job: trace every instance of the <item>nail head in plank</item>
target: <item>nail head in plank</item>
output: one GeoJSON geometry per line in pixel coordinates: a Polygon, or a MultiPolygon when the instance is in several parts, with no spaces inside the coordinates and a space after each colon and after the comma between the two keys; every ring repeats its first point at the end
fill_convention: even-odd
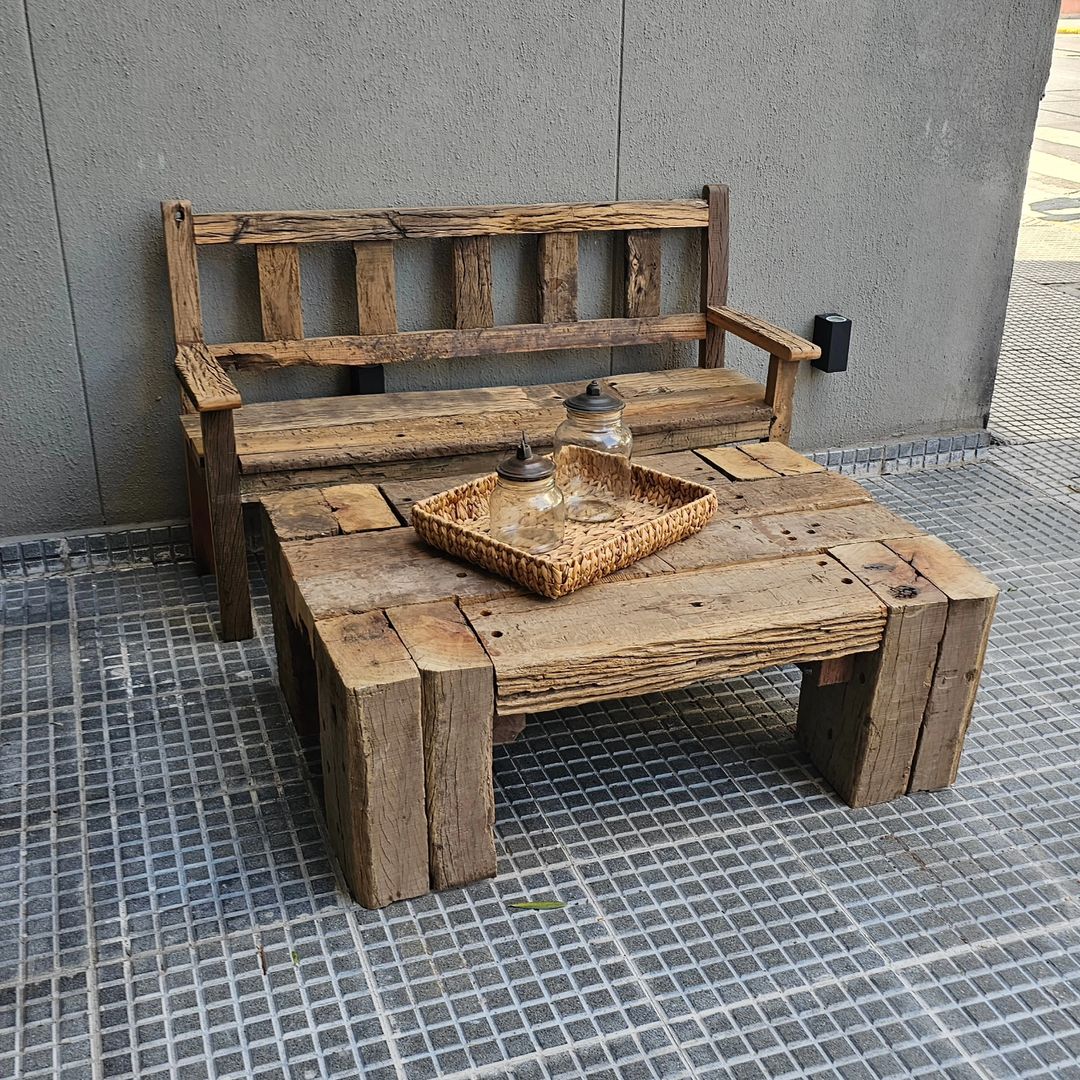
{"type": "Polygon", "coordinates": [[[456,237],[452,243],[453,253],[452,297],[453,301],[454,325],[457,330],[490,327],[494,325],[492,294],[491,251],[491,236],[456,237]]]}
{"type": "Polygon", "coordinates": [[[540,322],[545,323],[574,322],[577,318],[578,280],[578,237],[575,232],[543,233],[538,238],[538,273],[540,308],[540,322]]]}
{"type": "Polygon", "coordinates": [[[430,891],[425,797],[420,675],[409,654],[381,611],[323,621],[316,626],[315,658],[318,672],[321,743],[328,832],[353,896],[366,907],[375,908],[430,891]]]}
{"type": "Polygon", "coordinates": [[[659,316],[661,308],[661,238],[658,232],[651,230],[634,230],[626,232],[625,273],[626,290],[625,305],[625,316],[632,318],[659,316]]]}
{"type": "Polygon", "coordinates": [[[492,664],[460,610],[452,601],[392,608],[386,613],[419,670],[421,680],[429,855],[432,886],[437,889],[453,887],[496,875],[492,754],[494,714],[494,673],[492,664]]]}
{"type": "Polygon", "coordinates": [[[264,245],[257,248],[257,254],[263,336],[268,341],[299,339],[304,337],[302,313],[299,248],[294,244],[264,245]]]}

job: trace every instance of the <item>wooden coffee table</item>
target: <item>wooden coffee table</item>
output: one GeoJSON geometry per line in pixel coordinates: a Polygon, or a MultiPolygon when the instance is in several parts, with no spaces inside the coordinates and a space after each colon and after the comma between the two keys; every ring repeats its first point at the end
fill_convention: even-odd
{"type": "Polygon", "coordinates": [[[796,735],[813,761],[849,806],[864,806],[953,783],[982,667],[998,589],[947,546],[873,501],[863,488],[774,442],[640,458],[641,463],[709,484],[718,494],[721,509],[704,531],[568,597],[550,601],[423,546],[405,521],[413,501],[450,486],[456,478],[306,489],[264,498],[264,530],[282,688],[298,731],[321,736],[328,831],[353,895],[368,908],[495,874],[491,744],[514,738],[531,712],[721,679],[791,662],[804,666],[796,735]]]}

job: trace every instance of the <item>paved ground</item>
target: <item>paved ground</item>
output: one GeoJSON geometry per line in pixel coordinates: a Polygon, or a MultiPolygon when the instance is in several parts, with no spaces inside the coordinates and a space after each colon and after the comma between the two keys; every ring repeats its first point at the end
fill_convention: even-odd
{"type": "Polygon", "coordinates": [[[1051,76],[1039,115],[1031,160],[1003,345],[989,427],[998,437],[1017,442],[1059,438],[1080,438],[1080,35],[1057,35],[1051,76]]]}
{"type": "Polygon", "coordinates": [[[988,449],[976,463],[919,469],[910,466],[970,459],[978,441],[938,441],[840,457],[885,502],[957,546],[1004,588],[974,722],[956,788],[855,812],[837,802],[792,740],[796,678],[791,670],[533,718],[523,741],[496,754],[498,879],[371,913],[350,904],[325,849],[316,749],[295,740],[276,688],[265,590],[254,562],[259,637],[243,645],[221,645],[213,631],[213,588],[194,573],[183,538],[166,530],[0,550],[0,1077],[549,1077],[1080,1077],[1080,413],[1076,291],[1080,185],[1068,171],[1080,158],[1073,40],[1044,107],[993,427],[1016,443],[988,449]],[[563,911],[512,913],[506,902],[523,897],[566,900],[563,911]]]}

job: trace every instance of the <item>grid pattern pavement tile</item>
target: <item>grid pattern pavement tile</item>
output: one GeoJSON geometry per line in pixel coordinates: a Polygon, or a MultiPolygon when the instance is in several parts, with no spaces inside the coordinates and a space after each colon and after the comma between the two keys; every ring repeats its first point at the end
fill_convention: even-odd
{"type": "Polygon", "coordinates": [[[98,568],[13,574],[0,585],[4,619],[0,718],[0,896],[0,1076],[354,1077],[830,1077],[1066,1075],[1080,1029],[1074,937],[1080,930],[1080,799],[1074,764],[1080,735],[1078,507],[1060,485],[1069,470],[1068,448],[1001,446],[977,462],[923,471],[883,471],[839,459],[879,499],[962,550],[1002,585],[999,613],[958,784],[859,812],[840,804],[792,738],[800,674],[793,668],[532,717],[521,741],[495,750],[497,879],[368,912],[350,903],[325,847],[318,744],[296,740],[277,690],[264,580],[254,559],[257,638],[235,645],[216,640],[214,587],[188,564],[142,559],[140,543],[115,541],[98,568]],[[509,901],[559,898],[561,911],[512,911],[509,901]]]}
{"type": "Polygon", "coordinates": [[[995,465],[1020,477],[1033,487],[1070,505],[1080,505],[1080,440],[1063,440],[1051,442],[993,447],[989,455],[995,465]]]}

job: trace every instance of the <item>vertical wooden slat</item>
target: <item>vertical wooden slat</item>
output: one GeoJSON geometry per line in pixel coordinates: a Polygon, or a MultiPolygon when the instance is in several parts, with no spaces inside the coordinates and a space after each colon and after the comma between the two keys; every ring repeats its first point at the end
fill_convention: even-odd
{"type": "Polygon", "coordinates": [[[201,412],[200,419],[204,448],[204,464],[223,639],[228,641],[249,639],[253,634],[248,571],[240,489],[239,465],[236,452],[233,414],[231,410],[201,412]]]}
{"type": "Polygon", "coordinates": [[[295,244],[262,244],[257,247],[263,338],[269,341],[304,338],[301,300],[299,247],[295,244]]]}
{"type": "Polygon", "coordinates": [[[185,200],[170,200],[162,203],[162,212],[166,257],[173,316],[175,341],[178,345],[204,341],[193,223],[193,213],[191,203],[185,200]]]}
{"type": "Polygon", "coordinates": [[[356,262],[356,285],[360,335],[397,333],[396,291],[394,246],[392,241],[373,241],[353,244],[356,262]]]}
{"type": "Polygon", "coordinates": [[[661,236],[657,230],[633,230],[626,233],[625,279],[626,285],[625,312],[627,318],[639,318],[660,315],[661,287],[661,236]]]}
{"type": "Polygon", "coordinates": [[[567,232],[541,234],[538,238],[538,273],[541,322],[549,323],[571,322],[577,320],[578,274],[578,234],[567,232]]]}
{"type": "Polygon", "coordinates": [[[491,280],[491,245],[489,236],[456,237],[453,241],[453,300],[455,329],[490,327],[494,325],[491,280]]]}
{"type": "MultiPolygon", "coordinates": [[[[729,245],[729,188],[725,185],[707,185],[703,190],[703,197],[708,203],[709,224],[704,235],[702,262],[702,310],[711,305],[726,306],[728,297],[729,245]]],[[[709,324],[700,346],[699,366],[709,368],[724,367],[724,331],[719,327],[709,324]]]]}

